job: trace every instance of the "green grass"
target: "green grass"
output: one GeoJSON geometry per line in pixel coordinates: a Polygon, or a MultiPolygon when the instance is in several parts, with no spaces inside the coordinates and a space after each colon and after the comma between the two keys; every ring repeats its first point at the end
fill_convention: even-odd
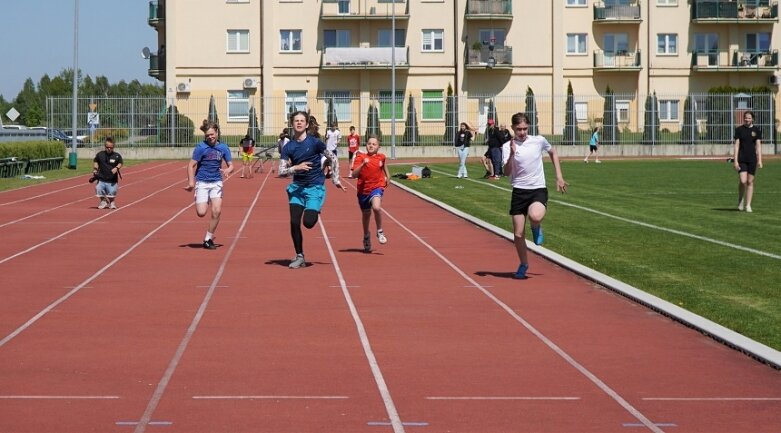
{"type": "MultiPolygon", "coordinates": [[[[17,188],[69,178],[77,176],[83,176],[85,185],[87,184],[88,175],[92,172],[92,159],[81,159],[77,161],[76,169],[71,169],[67,168],[68,162],[67,157],[61,169],[45,171],[37,173],[30,173],[34,176],[43,176],[45,179],[24,179],[20,177],[6,178],[0,178],[0,191],[17,188]]],[[[131,160],[124,160],[124,166],[127,167],[139,163],[139,161],[131,160]]]]}
{"type": "MultiPolygon", "coordinates": [[[[752,214],[737,211],[737,175],[730,165],[721,159],[691,161],[675,160],[607,161],[600,165],[579,161],[562,161],[562,171],[571,188],[565,196],[551,191],[548,211],[544,223],[547,248],[698,314],[781,351],[781,199],[781,160],[766,160],[764,168],[758,171],[752,214]]],[[[485,172],[477,163],[468,167],[472,180],[455,180],[456,163],[430,165],[434,178],[404,184],[506,230],[511,230],[509,210],[510,186],[506,178],[498,182],[476,179],[485,172]]],[[[555,185],[552,165],[546,160],[547,185],[555,185]]],[[[391,166],[391,174],[410,171],[409,166],[391,166]]]]}

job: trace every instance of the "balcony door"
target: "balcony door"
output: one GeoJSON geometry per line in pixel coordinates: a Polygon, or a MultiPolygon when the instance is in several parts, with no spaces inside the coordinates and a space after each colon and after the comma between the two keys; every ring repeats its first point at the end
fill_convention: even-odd
{"type": "Polygon", "coordinates": [[[604,61],[604,66],[611,67],[616,65],[616,56],[625,56],[628,52],[628,33],[606,33],[603,39],[604,61]]]}
{"type": "Polygon", "coordinates": [[[718,61],[719,39],[717,33],[695,33],[695,52],[698,53],[698,59],[699,59],[701,55],[707,56],[707,65],[700,65],[698,60],[698,66],[718,66],[718,61]]]}

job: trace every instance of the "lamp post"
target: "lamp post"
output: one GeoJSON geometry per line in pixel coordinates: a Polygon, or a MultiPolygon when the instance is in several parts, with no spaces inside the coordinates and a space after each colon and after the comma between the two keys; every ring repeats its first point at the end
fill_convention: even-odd
{"type": "Polygon", "coordinates": [[[73,68],[72,101],[72,126],[71,149],[69,156],[69,169],[77,169],[77,110],[78,88],[78,27],[79,5],[79,0],[75,0],[74,25],[74,45],[73,68]]]}
{"type": "Polygon", "coordinates": [[[395,33],[395,1],[391,3],[392,15],[391,42],[391,51],[392,49],[391,59],[392,63],[391,68],[391,108],[392,115],[391,120],[391,159],[396,160],[396,135],[395,131],[396,121],[395,111],[396,105],[396,88],[395,75],[396,71],[395,50],[396,46],[395,33]]]}

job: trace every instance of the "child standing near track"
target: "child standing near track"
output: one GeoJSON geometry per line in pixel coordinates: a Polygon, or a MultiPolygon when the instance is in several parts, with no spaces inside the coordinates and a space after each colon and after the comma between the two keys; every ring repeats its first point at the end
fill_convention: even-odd
{"type": "Polygon", "coordinates": [[[386,156],[379,152],[380,144],[377,136],[370,136],[366,144],[366,153],[356,153],[353,164],[351,175],[357,179],[357,193],[358,203],[362,213],[363,237],[364,252],[369,253],[372,248],[369,228],[371,215],[373,211],[377,232],[377,236],[379,244],[385,244],[387,239],[382,228],[382,215],[381,203],[385,188],[388,186],[389,175],[386,163],[386,156]]]}
{"type": "Polygon", "coordinates": [[[599,135],[599,128],[597,125],[593,130],[589,143],[589,152],[586,156],[584,160],[585,163],[588,163],[589,158],[591,154],[594,154],[596,164],[601,162],[598,157],[599,135]]]}
{"type": "Polygon", "coordinates": [[[242,171],[240,177],[243,178],[253,178],[252,169],[252,164],[254,156],[254,151],[255,141],[249,135],[245,135],[242,139],[240,143],[240,154],[242,161],[242,171]]]}
{"type": "MultiPolygon", "coordinates": [[[[348,162],[350,167],[352,167],[355,155],[359,151],[360,145],[360,135],[356,134],[354,125],[349,127],[350,133],[347,138],[348,146],[348,162]]],[[[347,178],[352,178],[352,173],[350,172],[347,178]]]]}

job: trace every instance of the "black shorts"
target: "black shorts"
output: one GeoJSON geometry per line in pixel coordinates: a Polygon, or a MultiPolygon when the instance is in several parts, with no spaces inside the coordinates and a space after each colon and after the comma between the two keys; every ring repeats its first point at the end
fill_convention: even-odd
{"type": "Polygon", "coordinates": [[[747,172],[752,175],[756,175],[757,162],[742,162],[740,163],[739,164],[739,172],[747,172]]]}
{"type": "Polygon", "coordinates": [[[527,215],[529,207],[535,202],[539,202],[547,207],[548,193],[547,188],[531,189],[525,189],[513,188],[512,192],[511,205],[509,215],[527,215]]]}
{"type": "Polygon", "coordinates": [[[596,151],[598,150],[598,146],[596,145],[589,145],[590,151],[596,151]]]}

